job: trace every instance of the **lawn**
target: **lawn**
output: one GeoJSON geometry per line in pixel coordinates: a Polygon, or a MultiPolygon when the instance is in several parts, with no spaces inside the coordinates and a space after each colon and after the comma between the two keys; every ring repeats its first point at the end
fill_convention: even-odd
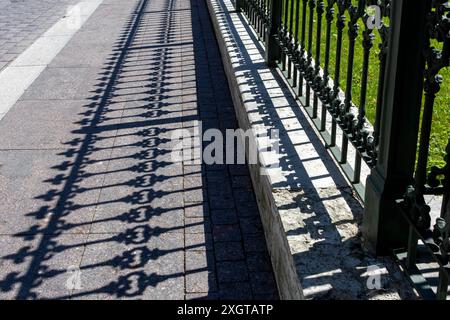
{"type": "MultiPolygon", "coordinates": [[[[450,68],[442,70],[441,74],[444,79],[441,90],[438,95],[434,106],[433,123],[433,127],[430,142],[430,148],[429,167],[435,165],[444,166],[445,147],[450,136],[450,68]]],[[[374,42],[370,54],[368,78],[368,86],[366,96],[366,116],[371,123],[374,123],[377,98],[378,82],[380,65],[379,54],[379,45],[382,41],[378,31],[374,30],[374,42]]],[[[358,106],[360,105],[361,86],[363,62],[363,56],[362,33],[365,27],[361,20],[359,23],[359,34],[356,42],[353,74],[352,89],[353,103],[358,106]]],[[[347,64],[349,49],[349,38],[347,33],[348,29],[346,26],[343,33],[343,41],[340,74],[341,75],[340,86],[344,92],[346,90],[347,72],[347,64]]],[[[336,51],[336,44],[338,35],[336,24],[336,13],[332,24],[331,37],[330,62],[330,75],[332,79],[335,73],[336,51]]],[[[326,20],[324,14],[322,20],[321,43],[321,67],[324,63],[326,31],[326,20]]],[[[312,57],[316,57],[316,50],[315,46],[317,35],[317,19],[316,10],[314,9],[312,57]]],[[[308,44],[309,8],[306,20],[306,38],[305,43],[308,44]]],[[[302,10],[300,10],[299,25],[299,40],[301,36],[302,10]]],[[[293,33],[295,33],[295,14],[293,24],[293,33]]],[[[289,14],[287,21],[289,25],[291,18],[289,14]]],[[[389,20],[385,18],[384,22],[389,25],[389,20]]],[[[298,1],[294,2],[294,15],[295,13],[295,6],[298,1]]],[[[433,44],[437,47],[441,45],[437,43],[433,44]]],[[[347,14],[347,22],[350,20],[347,14]]],[[[286,20],[283,13],[283,20],[286,20]]]]}

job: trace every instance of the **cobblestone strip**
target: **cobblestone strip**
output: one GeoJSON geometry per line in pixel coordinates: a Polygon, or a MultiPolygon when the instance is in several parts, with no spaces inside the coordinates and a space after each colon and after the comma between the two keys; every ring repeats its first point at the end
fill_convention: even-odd
{"type": "MultiPolygon", "coordinates": [[[[190,275],[187,269],[187,298],[201,296],[200,292],[209,292],[209,296],[228,299],[261,299],[276,298],[277,294],[271,266],[265,243],[264,235],[247,167],[243,165],[210,165],[184,166],[184,193],[186,230],[191,230],[190,224],[203,223],[203,230],[197,228],[198,234],[187,234],[188,245],[191,241],[204,241],[203,250],[186,250],[187,267],[196,260],[196,267],[209,266],[207,272],[190,275]],[[216,290],[217,294],[210,295],[216,290]]],[[[193,0],[191,14],[192,24],[182,24],[192,29],[193,44],[188,47],[192,50],[183,50],[183,61],[188,61],[193,55],[195,64],[195,81],[183,81],[183,98],[188,101],[195,100],[197,104],[183,103],[183,115],[195,114],[201,121],[203,130],[219,128],[224,134],[226,129],[236,129],[237,125],[232,102],[220,55],[206,6],[203,0],[193,0]],[[196,93],[189,97],[191,93],[195,83],[196,93]],[[193,105],[197,109],[192,111],[193,105]]],[[[188,79],[191,73],[187,72],[184,80],[188,79]]],[[[190,40],[190,31],[184,40],[190,40]]],[[[186,127],[190,128],[190,123],[185,123],[186,127]]]]}

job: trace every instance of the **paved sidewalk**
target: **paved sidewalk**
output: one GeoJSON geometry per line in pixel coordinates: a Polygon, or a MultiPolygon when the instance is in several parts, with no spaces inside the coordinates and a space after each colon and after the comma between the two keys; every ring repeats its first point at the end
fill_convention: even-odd
{"type": "Polygon", "coordinates": [[[0,299],[128,299],[191,299],[195,298],[262,299],[277,298],[277,293],[254,195],[246,165],[187,165],[171,162],[172,142],[170,138],[173,130],[183,128],[192,129],[194,121],[201,120],[204,128],[236,128],[236,120],[220,56],[204,0],[105,0],[80,30],[34,82],[0,122],[0,299]]]}
{"type": "Polygon", "coordinates": [[[69,7],[79,2],[81,0],[0,0],[0,71],[11,62],[51,26],[65,15],[69,7]]]}

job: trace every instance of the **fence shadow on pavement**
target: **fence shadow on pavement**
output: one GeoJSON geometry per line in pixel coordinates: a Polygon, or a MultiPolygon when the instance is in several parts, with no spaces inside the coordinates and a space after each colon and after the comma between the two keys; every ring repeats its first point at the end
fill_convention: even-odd
{"type": "MultiPolygon", "coordinates": [[[[0,278],[0,294],[14,293],[15,299],[52,298],[60,299],[163,298],[184,299],[192,286],[199,285],[198,291],[206,298],[234,297],[249,298],[256,297],[250,289],[235,287],[233,292],[227,290],[230,284],[219,286],[211,237],[223,236],[224,226],[215,226],[208,218],[212,199],[223,196],[208,187],[216,181],[208,180],[223,174],[226,179],[235,171],[242,171],[242,179],[248,178],[248,173],[242,166],[205,168],[201,165],[187,167],[171,161],[171,132],[182,127],[190,127],[195,120],[204,120],[204,128],[236,125],[229,95],[223,102],[230,106],[209,119],[216,96],[211,96],[208,65],[203,64],[207,56],[201,26],[190,18],[198,14],[197,0],[180,7],[177,0],[160,1],[157,9],[149,10],[151,1],[141,0],[125,26],[108,60],[104,65],[92,93],[80,114],[81,119],[74,123],[79,127],[71,132],[72,140],[64,142],[65,150],[58,150],[57,159],[63,159],[50,168],[54,174],[43,182],[41,189],[46,191],[34,197],[43,205],[26,214],[37,222],[13,236],[24,244],[0,258],[17,266],[0,278]],[[70,287],[70,272],[81,275],[82,287],[78,288],[75,280],[70,287]],[[192,37],[181,34],[182,24],[192,24],[192,37]],[[185,216],[188,211],[197,212],[197,216],[185,216]],[[199,230],[191,235],[188,230],[199,230]]],[[[244,207],[255,222],[258,215],[251,187],[247,185],[236,193],[222,186],[225,191],[230,191],[233,209],[244,207]]],[[[264,269],[267,278],[259,278],[260,293],[275,298],[276,290],[269,272],[264,269]]],[[[220,274],[234,274],[236,269],[228,269],[224,263],[220,274]]],[[[257,251],[264,251],[264,242],[257,245],[257,251]]],[[[246,285],[251,286],[247,274],[246,285]]],[[[255,235],[262,235],[261,229],[255,235]]]]}

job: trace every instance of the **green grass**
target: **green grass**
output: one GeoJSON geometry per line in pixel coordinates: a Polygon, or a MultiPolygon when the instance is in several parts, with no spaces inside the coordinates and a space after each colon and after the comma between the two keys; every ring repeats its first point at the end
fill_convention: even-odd
{"type": "MultiPolygon", "coordinates": [[[[450,68],[442,70],[441,74],[444,78],[441,90],[438,95],[434,106],[433,125],[430,141],[429,156],[429,167],[436,165],[439,166],[444,166],[445,147],[450,136],[450,68]]],[[[377,30],[374,30],[374,43],[370,53],[368,77],[368,84],[366,96],[366,116],[371,123],[374,123],[377,98],[379,72],[380,68],[380,61],[378,57],[381,38],[377,30]]],[[[356,106],[360,106],[361,85],[362,79],[363,57],[362,33],[365,28],[361,20],[355,48],[355,54],[353,66],[353,77],[351,89],[353,102],[356,106]]],[[[347,73],[347,65],[349,50],[348,29],[346,25],[343,32],[343,38],[340,74],[340,86],[344,93],[346,89],[347,73]]],[[[336,45],[338,35],[336,25],[336,12],[335,18],[332,24],[331,35],[330,60],[330,75],[333,79],[335,74],[336,54],[336,45]]],[[[326,21],[324,13],[322,20],[322,26],[320,46],[321,48],[321,65],[323,68],[325,56],[326,21]]],[[[317,23],[316,9],[314,10],[312,53],[314,59],[316,55],[317,23]]],[[[306,35],[305,44],[308,45],[309,8],[308,8],[306,22],[306,35]]],[[[302,8],[301,6],[299,21],[299,40],[301,36],[301,30],[302,8]]],[[[349,17],[347,16],[346,24],[348,23],[349,17]]],[[[388,24],[389,21],[385,19],[384,22],[388,24]]],[[[295,32],[295,20],[293,26],[295,32]]],[[[434,46],[438,47],[437,42],[434,46]]],[[[287,20],[290,21],[290,15],[287,20]]]]}

